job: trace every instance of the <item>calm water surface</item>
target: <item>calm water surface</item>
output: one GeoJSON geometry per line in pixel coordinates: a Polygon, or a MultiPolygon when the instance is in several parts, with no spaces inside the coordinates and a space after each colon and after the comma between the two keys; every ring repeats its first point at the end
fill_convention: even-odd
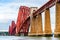
{"type": "Polygon", "coordinates": [[[0,40],[60,40],[60,37],[32,37],[24,36],[26,37],[20,36],[0,36],[0,40]]]}

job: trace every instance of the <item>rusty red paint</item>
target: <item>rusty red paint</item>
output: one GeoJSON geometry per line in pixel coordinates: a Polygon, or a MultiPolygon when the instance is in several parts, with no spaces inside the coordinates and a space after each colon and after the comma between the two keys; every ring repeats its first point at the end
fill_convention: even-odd
{"type": "Polygon", "coordinates": [[[16,29],[16,25],[14,21],[12,21],[11,25],[9,27],[9,34],[11,35],[15,35],[16,31],[15,31],[16,29]]]}
{"type": "MultiPolygon", "coordinates": [[[[27,26],[21,26],[25,24],[23,24],[28,17],[30,13],[30,8],[25,6],[21,6],[19,10],[17,21],[16,26],[16,31],[17,35],[21,30],[21,29],[24,30],[26,30],[26,27],[27,26]],[[24,29],[22,29],[23,27],[24,29]],[[25,28],[24,28],[24,27],[25,27],[25,28]]],[[[25,25],[27,25],[26,23],[25,25]]]]}

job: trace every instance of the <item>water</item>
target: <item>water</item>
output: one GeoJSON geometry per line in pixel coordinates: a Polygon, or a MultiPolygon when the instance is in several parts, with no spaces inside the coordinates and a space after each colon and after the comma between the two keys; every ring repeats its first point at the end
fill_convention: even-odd
{"type": "Polygon", "coordinates": [[[0,36],[0,40],[60,40],[60,38],[58,37],[32,37],[24,36],[26,37],[20,36],[0,36]]]}

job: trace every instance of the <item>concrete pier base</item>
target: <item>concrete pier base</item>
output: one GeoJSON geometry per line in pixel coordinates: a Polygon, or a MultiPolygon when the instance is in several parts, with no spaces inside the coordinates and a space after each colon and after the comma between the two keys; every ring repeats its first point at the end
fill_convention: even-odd
{"type": "Polygon", "coordinates": [[[60,33],[54,33],[54,37],[60,37],[60,33]]]}
{"type": "Polygon", "coordinates": [[[33,11],[34,13],[37,9],[37,7],[31,7],[30,10],[31,11],[30,18],[30,26],[29,30],[30,30],[28,34],[28,36],[35,36],[36,34],[36,30],[35,21],[36,17],[33,17],[33,11]]]}
{"type": "Polygon", "coordinates": [[[56,25],[54,33],[54,36],[60,36],[60,3],[58,1],[56,4],[56,25]]]}
{"type": "Polygon", "coordinates": [[[50,37],[54,35],[52,34],[45,34],[42,36],[46,37],[50,37]]]}
{"type": "Polygon", "coordinates": [[[52,36],[51,24],[50,21],[51,23],[50,18],[50,12],[49,8],[45,10],[45,23],[44,27],[45,25],[44,30],[44,36],[52,36]]]}
{"type": "Polygon", "coordinates": [[[36,17],[35,25],[36,27],[36,35],[41,36],[43,35],[43,31],[42,22],[42,15],[40,14],[39,13],[36,17]]]}
{"type": "Polygon", "coordinates": [[[36,18],[35,16],[34,18],[32,12],[33,14],[34,10],[36,10],[35,6],[34,8],[31,8],[30,21],[30,32],[27,34],[30,36],[42,36],[43,35],[42,24],[42,15],[41,14],[37,14],[36,18]]]}
{"type": "Polygon", "coordinates": [[[29,36],[43,36],[43,32],[42,25],[42,15],[40,14],[38,15],[34,18],[33,18],[32,22],[33,20],[33,25],[31,22],[31,30],[29,34],[29,36]]]}
{"type": "Polygon", "coordinates": [[[30,28],[30,32],[27,34],[30,36],[36,35],[36,31],[35,22],[35,18],[33,17],[31,21],[30,28]]]}

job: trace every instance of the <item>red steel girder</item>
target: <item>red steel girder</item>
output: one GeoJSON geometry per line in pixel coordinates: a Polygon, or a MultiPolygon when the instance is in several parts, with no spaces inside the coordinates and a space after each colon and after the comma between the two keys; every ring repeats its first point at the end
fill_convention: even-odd
{"type": "Polygon", "coordinates": [[[29,28],[30,24],[30,18],[29,20],[25,20],[27,21],[23,23],[20,30],[23,30],[21,31],[20,32],[20,33],[24,33],[24,35],[28,35],[29,28]]]}
{"type": "Polygon", "coordinates": [[[16,28],[16,33],[18,34],[20,32],[22,25],[22,24],[25,25],[23,24],[29,15],[30,13],[30,8],[29,8],[25,6],[21,6],[19,10],[17,21],[16,28]]]}
{"type": "Polygon", "coordinates": [[[11,35],[15,35],[16,29],[16,25],[14,21],[13,20],[10,27],[9,25],[9,34],[11,35]]]}

